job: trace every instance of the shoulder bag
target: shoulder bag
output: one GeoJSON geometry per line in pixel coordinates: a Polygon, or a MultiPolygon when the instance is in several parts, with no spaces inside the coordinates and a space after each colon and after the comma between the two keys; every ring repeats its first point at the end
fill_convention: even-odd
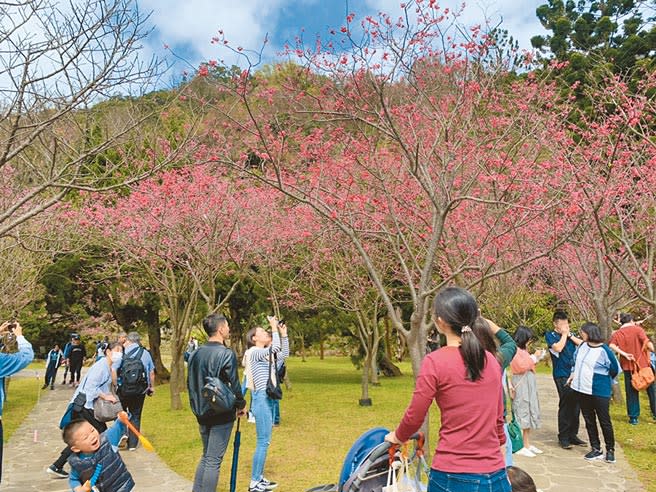
{"type": "Polygon", "coordinates": [[[98,397],[94,402],[94,417],[101,422],[106,422],[116,420],[118,413],[123,410],[122,405],[118,397],[113,390],[111,392],[115,399],[115,402],[111,402],[98,397]]]}
{"type": "Polygon", "coordinates": [[[266,393],[269,398],[273,400],[278,400],[282,399],[282,389],[277,378],[276,371],[273,370],[273,365],[274,355],[271,348],[269,350],[269,375],[266,388],[266,393]]]}

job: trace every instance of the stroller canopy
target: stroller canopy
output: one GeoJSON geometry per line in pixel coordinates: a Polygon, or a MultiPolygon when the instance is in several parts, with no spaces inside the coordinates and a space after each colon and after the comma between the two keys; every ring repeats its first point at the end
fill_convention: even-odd
{"type": "Polygon", "coordinates": [[[386,428],[378,427],[370,430],[361,435],[356,441],[348,452],[344,461],[343,467],[339,479],[339,486],[338,490],[342,490],[343,485],[368,456],[372,449],[384,442],[384,437],[390,432],[386,428]]]}

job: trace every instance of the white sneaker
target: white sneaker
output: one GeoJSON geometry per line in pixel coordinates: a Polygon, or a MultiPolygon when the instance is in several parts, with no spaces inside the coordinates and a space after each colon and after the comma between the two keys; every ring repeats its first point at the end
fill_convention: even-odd
{"type": "Polygon", "coordinates": [[[538,454],[543,454],[543,451],[536,447],[532,445],[530,445],[528,449],[528,450],[537,455],[538,454]]]}
{"type": "Polygon", "coordinates": [[[530,450],[526,448],[523,448],[518,451],[515,454],[531,458],[536,457],[536,454],[530,450]]]}

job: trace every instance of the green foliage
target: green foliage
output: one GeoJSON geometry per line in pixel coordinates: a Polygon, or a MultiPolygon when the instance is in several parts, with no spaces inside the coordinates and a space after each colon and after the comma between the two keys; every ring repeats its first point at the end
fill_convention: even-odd
{"type": "Polygon", "coordinates": [[[567,1],[549,0],[536,9],[536,14],[541,23],[552,34],[543,36],[534,36],[531,40],[532,45],[541,52],[545,66],[554,59],[560,62],[568,62],[567,66],[560,71],[565,89],[578,82],[573,91],[580,106],[589,111],[591,105],[585,94],[586,88],[600,83],[611,74],[625,76],[634,88],[642,73],[654,69],[654,55],[656,48],[656,28],[653,18],[645,16],[656,3],[652,0],[609,0],[602,2],[591,0],[567,1]]]}

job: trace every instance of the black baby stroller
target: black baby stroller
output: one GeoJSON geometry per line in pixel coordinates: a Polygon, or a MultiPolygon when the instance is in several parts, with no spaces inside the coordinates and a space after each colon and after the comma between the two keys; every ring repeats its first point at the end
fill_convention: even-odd
{"type": "Polygon", "coordinates": [[[427,478],[429,469],[424,456],[424,439],[423,434],[419,433],[412,436],[410,441],[402,446],[393,445],[383,440],[389,431],[383,428],[375,428],[365,433],[357,439],[347,454],[343,465],[338,484],[320,485],[305,492],[381,492],[394,489],[388,487],[392,482],[396,483],[397,477],[402,476],[401,482],[395,488],[400,492],[425,492],[427,488],[427,478]]]}

